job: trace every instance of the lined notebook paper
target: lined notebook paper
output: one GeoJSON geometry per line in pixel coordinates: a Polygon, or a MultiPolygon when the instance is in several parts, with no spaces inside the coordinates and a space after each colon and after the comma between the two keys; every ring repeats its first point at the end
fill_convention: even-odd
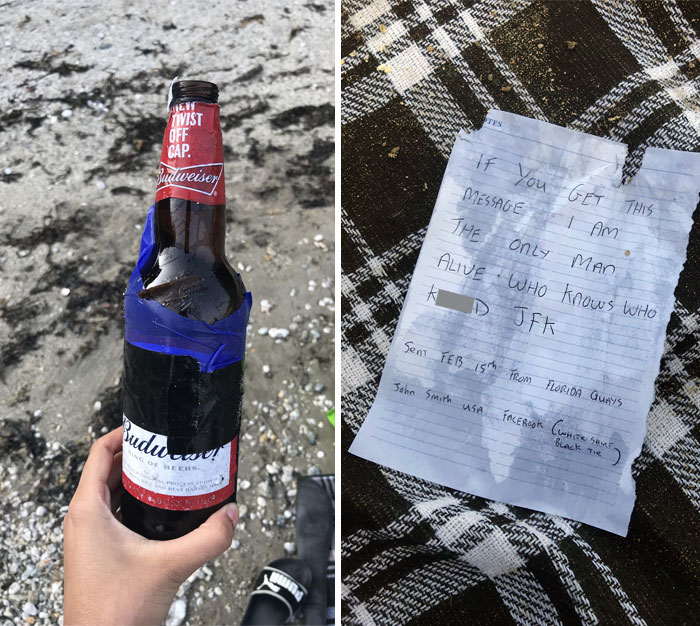
{"type": "Polygon", "coordinates": [[[571,518],[625,536],[636,496],[631,466],[642,445],[679,273],[682,269],[700,183],[700,154],[647,148],[641,168],[630,184],[621,184],[626,145],[501,111],[491,110],[480,131],[458,134],[383,371],[376,399],[350,450],[356,455],[421,478],[487,498],[571,518]]]}

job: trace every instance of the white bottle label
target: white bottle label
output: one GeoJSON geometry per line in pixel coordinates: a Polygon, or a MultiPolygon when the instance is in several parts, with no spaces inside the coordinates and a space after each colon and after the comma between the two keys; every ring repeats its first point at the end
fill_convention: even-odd
{"type": "Polygon", "coordinates": [[[189,454],[169,454],[167,448],[167,437],[141,428],[123,416],[124,431],[122,465],[123,469],[122,477],[125,490],[144,503],[160,508],[172,510],[195,510],[209,507],[225,500],[234,492],[236,483],[236,470],[237,436],[233,441],[212,450],[189,454]]]}

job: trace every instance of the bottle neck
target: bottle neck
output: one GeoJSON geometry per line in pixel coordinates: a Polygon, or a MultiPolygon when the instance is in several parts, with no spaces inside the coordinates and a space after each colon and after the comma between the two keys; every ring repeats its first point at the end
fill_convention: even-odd
{"type": "Polygon", "coordinates": [[[182,256],[203,257],[207,260],[223,258],[225,241],[225,195],[222,139],[219,120],[219,105],[211,102],[195,101],[180,101],[170,107],[159,167],[158,183],[156,193],[156,237],[161,257],[165,252],[170,257],[182,256]]]}
{"type": "Polygon", "coordinates": [[[158,178],[156,190],[156,202],[169,198],[178,198],[208,205],[225,205],[225,195],[223,149],[218,104],[188,101],[171,107],[168,121],[165,132],[161,157],[158,169],[158,178]]]}
{"type": "Polygon", "coordinates": [[[159,256],[166,256],[172,258],[187,256],[210,262],[222,261],[225,257],[225,205],[205,205],[175,198],[169,198],[156,204],[155,217],[155,234],[159,256]]]}

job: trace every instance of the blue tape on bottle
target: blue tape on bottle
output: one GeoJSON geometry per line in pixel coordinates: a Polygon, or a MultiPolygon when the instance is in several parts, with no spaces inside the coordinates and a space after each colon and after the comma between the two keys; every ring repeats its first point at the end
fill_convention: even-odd
{"type": "Polygon", "coordinates": [[[183,317],[165,307],[157,301],[139,298],[138,294],[143,290],[142,271],[153,264],[157,252],[154,233],[154,206],[150,206],[142,237],[138,262],[129,280],[125,296],[125,340],[132,344],[151,351],[196,358],[202,372],[210,372],[241,360],[244,356],[246,330],[253,296],[248,291],[241,307],[231,315],[212,324],[183,317]]]}

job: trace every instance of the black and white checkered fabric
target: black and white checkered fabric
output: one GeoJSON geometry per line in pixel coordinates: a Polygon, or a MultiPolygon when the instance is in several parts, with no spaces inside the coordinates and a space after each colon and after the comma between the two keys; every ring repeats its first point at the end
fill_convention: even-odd
{"type": "Polygon", "coordinates": [[[633,175],[647,146],[700,150],[700,2],[689,0],[646,1],[588,0],[569,1],[519,0],[344,0],[342,7],[342,399],[342,616],[344,624],[543,624],[700,624],[700,212],[696,212],[685,268],[680,278],[644,447],[632,470],[637,483],[637,500],[627,539],[558,517],[482,499],[378,466],[346,453],[372,403],[390,343],[457,130],[478,128],[491,106],[625,142],[631,150],[625,173],[633,175]]]}

